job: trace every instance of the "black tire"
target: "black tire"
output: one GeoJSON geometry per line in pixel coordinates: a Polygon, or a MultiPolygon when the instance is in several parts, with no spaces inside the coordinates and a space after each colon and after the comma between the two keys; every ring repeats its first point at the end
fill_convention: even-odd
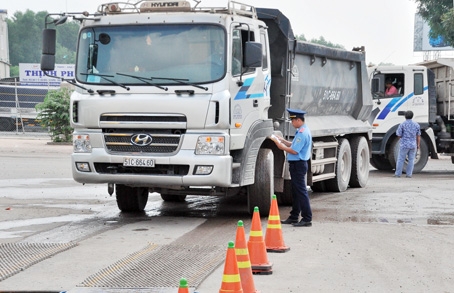
{"type": "MultiPolygon", "coordinates": [[[[421,137],[420,147],[416,154],[415,158],[414,163],[413,173],[417,173],[421,172],[426,165],[428,161],[429,151],[428,146],[424,139],[421,137]]],[[[394,170],[396,167],[399,151],[399,138],[396,137],[392,142],[390,146],[389,157],[389,161],[394,170]]],[[[408,159],[406,159],[403,166],[403,173],[405,173],[408,162],[408,159]]]]}
{"type": "Polygon", "coordinates": [[[260,149],[258,153],[255,169],[255,179],[254,184],[248,186],[248,209],[249,213],[253,213],[255,207],[258,207],[261,216],[268,216],[271,204],[272,197],[274,194],[274,157],[272,151],[269,149],[260,149]]]}
{"type": "Polygon", "coordinates": [[[284,191],[276,194],[278,203],[280,205],[292,205],[293,201],[292,190],[291,180],[284,180],[284,191]]]}
{"type": "Polygon", "coordinates": [[[327,191],[336,192],[342,192],[346,190],[348,186],[350,180],[352,163],[352,156],[350,144],[348,140],[342,137],[339,141],[338,151],[337,155],[336,172],[336,177],[326,181],[326,185],[327,191]]]}
{"type": "Polygon", "coordinates": [[[358,187],[362,188],[366,186],[369,176],[369,146],[367,141],[365,137],[361,136],[359,137],[355,137],[351,140],[352,162],[352,169],[349,184],[350,187],[358,187]]]}
{"type": "Polygon", "coordinates": [[[0,131],[15,131],[16,129],[15,124],[15,120],[11,118],[4,117],[0,117],[0,131]]]}
{"type": "Polygon", "coordinates": [[[161,197],[163,201],[170,202],[184,202],[186,198],[186,195],[179,195],[165,194],[161,194],[161,197]]]}
{"type": "Polygon", "coordinates": [[[132,187],[120,184],[116,184],[116,195],[117,205],[119,209],[123,212],[139,212],[144,210],[148,200],[149,193],[148,188],[142,187],[132,187]]]}
{"type": "Polygon", "coordinates": [[[385,158],[384,156],[378,155],[372,155],[370,162],[371,165],[378,170],[382,170],[386,171],[394,169],[392,168],[394,167],[390,164],[389,159],[385,158]]]}
{"type": "Polygon", "coordinates": [[[313,182],[313,186],[312,184],[311,189],[313,192],[326,192],[327,190],[326,186],[325,181],[316,181],[318,182],[313,182]]]}

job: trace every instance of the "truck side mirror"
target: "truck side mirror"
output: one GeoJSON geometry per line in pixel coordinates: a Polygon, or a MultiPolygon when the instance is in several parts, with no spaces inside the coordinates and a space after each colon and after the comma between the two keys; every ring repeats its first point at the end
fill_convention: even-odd
{"type": "Polygon", "coordinates": [[[262,43],[252,42],[247,41],[249,42],[245,42],[244,63],[244,67],[249,68],[257,68],[262,66],[263,57],[262,52],[262,43]]]}
{"type": "Polygon", "coordinates": [[[42,54],[41,59],[41,70],[44,71],[51,71],[55,69],[55,64],[56,42],[56,30],[54,29],[44,29],[42,34],[43,38],[42,54]]]}

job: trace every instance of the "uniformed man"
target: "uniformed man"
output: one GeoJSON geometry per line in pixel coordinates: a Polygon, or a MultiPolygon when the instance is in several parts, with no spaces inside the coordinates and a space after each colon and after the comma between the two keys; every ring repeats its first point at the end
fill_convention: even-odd
{"type": "Polygon", "coordinates": [[[312,215],[308,193],[306,177],[308,169],[308,162],[311,158],[312,146],[312,137],[309,129],[305,124],[305,111],[294,109],[287,109],[292,124],[296,131],[294,138],[291,142],[279,136],[275,141],[278,148],[288,153],[287,158],[289,165],[289,169],[291,177],[293,203],[289,218],[280,222],[283,224],[291,224],[296,227],[308,227],[312,226],[312,215]],[[298,220],[301,213],[301,221],[298,220]]]}

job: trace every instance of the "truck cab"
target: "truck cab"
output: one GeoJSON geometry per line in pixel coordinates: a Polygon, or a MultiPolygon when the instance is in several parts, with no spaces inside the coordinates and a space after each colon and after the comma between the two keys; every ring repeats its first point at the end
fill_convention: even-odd
{"type": "Polygon", "coordinates": [[[286,156],[270,138],[273,133],[291,140],[296,132],[291,127],[286,108],[299,108],[308,111],[313,147],[308,183],[313,189],[342,192],[349,187],[365,187],[369,173],[369,147],[372,130],[367,120],[372,106],[363,50],[347,51],[297,41],[287,18],[277,9],[259,8],[229,0],[226,7],[199,7],[200,0],[192,7],[188,1],[160,1],[142,0],[135,3],[103,3],[94,14],[59,14],[55,21],[52,14],[46,17],[41,65],[43,71],[53,71],[55,55],[55,25],[62,24],[68,15],[81,22],[78,40],[76,72],[74,84],[77,88],[71,97],[71,125],[74,129],[72,164],[73,178],[79,183],[107,184],[109,194],[116,194],[118,207],[123,211],[143,210],[150,192],[158,192],[164,201],[184,201],[187,195],[221,195],[239,194],[247,196],[248,210],[252,213],[256,206],[262,215],[268,215],[273,195],[277,192],[282,203],[292,203],[292,193],[286,156]]]}
{"type": "Polygon", "coordinates": [[[435,133],[439,132],[437,124],[436,99],[435,93],[434,74],[431,70],[424,66],[414,66],[383,66],[373,67],[368,69],[370,77],[374,105],[371,117],[373,127],[372,150],[371,164],[376,168],[380,170],[391,170],[395,168],[398,154],[399,140],[395,133],[400,123],[405,121],[404,115],[406,111],[412,110],[414,114],[413,120],[421,125],[421,143],[415,159],[414,172],[420,172],[427,163],[429,156],[437,159],[436,137],[435,133]],[[398,93],[393,95],[385,95],[385,85],[386,81],[391,81],[392,85],[397,88],[398,93]]]}

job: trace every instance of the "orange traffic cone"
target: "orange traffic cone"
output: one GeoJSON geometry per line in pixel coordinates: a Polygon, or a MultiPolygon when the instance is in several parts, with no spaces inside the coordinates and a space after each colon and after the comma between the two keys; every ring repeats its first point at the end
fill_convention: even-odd
{"type": "Polygon", "coordinates": [[[228,247],[226,255],[226,259],[224,268],[224,272],[221,287],[218,293],[243,293],[237,260],[233,241],[229,241],[228,247]]]}
{"type": "Polygon", "coordinates": [[[260,219],[259,207],[255,207],[254,209],[251,227],[248,244],[248,248],[251,264],[252,270],[254,274],[272,274],[272,264],[268,260],[265,242],[264,243],[261,224],[260,219]]]}
{"type": "Polygon", "coordinates": [[[276,195],[273,195],[270,210],[265,237],[266,250],[269,252],[286,252],[290,250],[290,247],[287,247],[284,243],[282,231],[281,226],[280,217],[276,195]]]}
{"type": "Polygon", "coordinates": [[[178,293],[189,293],[189,290],[187,280],[185,278],[181,278],[180,281],[178,293]]]}
{"type": "Polygon", "coordinates": [[[246,238],[244,228],[243,221],[238,221],[236,237],[235,245],[235,249],[238,266],[241,280],[242,288],[244,293],[261,293],[255,289],[255,287],[249,254],[247,246],[246,238]]]}

